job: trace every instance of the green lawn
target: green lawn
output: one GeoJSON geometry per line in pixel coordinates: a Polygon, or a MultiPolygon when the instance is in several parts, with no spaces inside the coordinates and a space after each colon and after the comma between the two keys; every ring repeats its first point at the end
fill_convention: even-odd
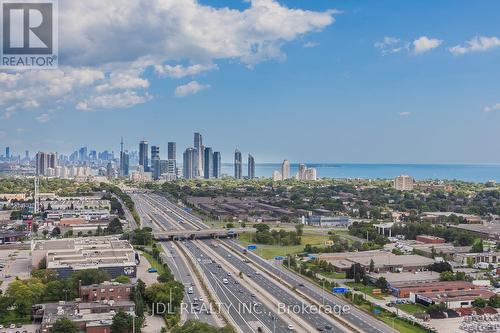
{"type": "Polygon", "coordinates": [[[373,313],[373,309],[370,305],[365,303],[357,306],[368,312],[373,316],[384,322],[389,326],[402,333],[427,333],[428,331],[418,326],[414,326],[410,323],[397,317],[386,311],[382,310],[380,314],[377,315],[373,313]]]}
{"type": "Polygon", "coordinates": [[[396,307],[409,314],[422,313],[426,311],[426,308],[423,306],[419,304],[397,304],[396,307]]]}
{"type": "Polygon", "coordinates": [[[365,285],[361,283],[347,282],[346,285],[347,285],[354,289],[354,288],[361,292],[369,295],[375,298],[380,299],[384,299],[383,294],[379,295],[374,295],[373,293],[373,289],[380,289],[376,287],[369,285],[365,285]]]}
{"type": "Polygon", "coordinates": [[[159,275],[160,275],[165,272],[165,269],[162,264],[161,264],[149,254],[141,251],[141,255],[143,256],[147,259],[151,266],[157,270],[159,275]]]}
{"type": "MultiPolygon", "coordinates": [[[[303,252],[305,244],[318,245],[322,245],[327,239],[328,241],[328,236],[318,235],[310,235],[304,234],[301,239],[301,245],[291,246],[267,245],[263,245],[257,244],[257,249],[255,253],[267,259],[271,259],[277,256],[282,256],[291,255],[303,252]]],[[[254,233],[250,232],[246,232],[239,235],[238,238],[239,242],[244,245],[253,244],[252,240],[254,233]]]]}
{"type": "Polygon", "coordinates": [[[346,277],[346,273],[344,272],[322,272],[324,273],[319,273],[323,276],[328,277],[326,278],[339,279],[345,279],[346,277]]]}

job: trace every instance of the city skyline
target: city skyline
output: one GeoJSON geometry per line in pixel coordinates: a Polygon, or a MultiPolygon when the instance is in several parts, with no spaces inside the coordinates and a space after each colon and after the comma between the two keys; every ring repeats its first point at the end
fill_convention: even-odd
{"type": "MultiPolygon", "coordinates": [[[[87,29],[68,22],[72,16],[64,13],[82,10],[67,2],[61,4],[62,25],[60,70],[46,72],[39,86],[48,87],[50,94],[33,89],[29,97],[19,93],[32,88],[23,74],[2,72],[0,103],[1,112],[0,142],[17,152],[54,150],[64,152],[83,143],[98,150],[111,149],[120,151],[113,138],[125,136],[127,150],[147,134],[148,140],[165,147],[167,140],[175,139],[181,147],[191,143],[190,133],[197,129],[211,137],[212,146],[218,146],[226,163],[236,145],[243,151],[252,151],[259,162],[278,162],[285,158],[296,161],[344,163],[500,163],[500,154],[488,154],[498,149],[495,134],[500,130],[499,95],[497,87],[500,28],[489,23],[498,21],[499,3],[494,1],[480,1],[472,9],[466,1],[443,2],[421,1],[417,7],[400,2],[383,5],[372,2],[342,2],[318,1],[307,3],[289,0],[278,3],[267,0],[253,3],[216,2],[194,3],[192,11],[219,10],[225,6],[231,7],[230,18],[244,13],[250,15],[260,5],[268,8],[272,2],[282,15],[278,25],[271,25],[264,38],[270,47],[259,52],[244,47],[232,55],[210,53],[195,42],[203,61],[192,51],[166,50],[170,57],[160,54],[161,62],[138,68],[137,57],[146,55],[144,50],[134,50],[127,55],[120,69],[108,71],[104,68],[107,63],[120,58],[114,44],[106,40],[94,40],[79,58],[71,57],[81,38],[70,40],[64,30],[87,29]],[[92,63],[93,48],[109,43],[110,54],[98,57],[99,64],[92,63]],[[292,9],[304,10],[302,31],[288,25],[295,15],[292,9]],[[89,85],[84,87],[70,83],[77,79],[88,79],[89,85]],[[134,86],[128,90],[119,85],[120,78],[134,86]],[[98,86],[102,94],[87,95],[98,86]],[[471,135],[462,135],[474,128],[482,129],[471,135]],[[75,132],[73,124],[78,124],[83,130],[75,132]],[[153,124],[163,124],[157,130],[153,124]]],[[[237,45],[246,39],[228,28],[227,37],[237,45]]],[[[243,31],[252,31],[255,21],[243,22],[243,31]]],[[[151,1],[148,9],[155,9],[157,1],[151,1]]],[[[216,27],[221,23],[210,16],[216,27]]],[[[96,31],[104,28],[97,24],[96,31]]]]}

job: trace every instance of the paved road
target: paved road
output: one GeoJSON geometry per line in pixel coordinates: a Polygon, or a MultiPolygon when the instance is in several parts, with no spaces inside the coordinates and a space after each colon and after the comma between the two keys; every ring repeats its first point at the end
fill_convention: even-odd
{"type": "MultiPolygon", "coordinates": [[[[294,273],[289,271],[281,266],[273,265],[268,261],[252,253],[247,254],[253,261],[257,262],[260,266],[278,276],[288,283],[295,286],[306,295],[314,299],[320,300],[325,299],[325,304],[332,306],[338,305],[342,306],[346,305],[350,305],[350,312],[343,314],[342,317],[365,332],[374,333],[378,333],[397,332],[382,322],[358,309],[353,306],[349,303],[330,293],[326,293],[320,288],[309,281],[294,273]]],[[[239,251],[243,249],[239,244],[232,240],[224,240],[223,242],[229,246],[239,251]]]]}
{"type": "MultiPolygon", "coordinates": [[[[309,323],[312,327],[324,329],[326,327],[333,332],[345,332],[345,329],[340,325],[331,319],[327,318],[323,315],[307,310],[306,306],[310,305],[309,303],[305,303],[294,296],[292,292],[277,285],[276,281],[272,280],[255,270],[255,268],[242,261],[242,259],[232,254],[222,247],[219,246],[212,249],[223,257],[238,270],[242,272],[247,276],[251,278],[275,298],[289,309],[304,309],[306,310],[301,310],[296,314],[309,323]]],[[[204,240],[203,242],[209,245],[210,241],[204,240]]],[[[294,313],[294,311],[289,312],[294,313]]]]}
{"type": "Polygon", "coordinates": [[[221,267],[201,249],[191,241],[187,241],[186,245],[188,249],[197,259],[204,274],[219,298],[223,306],[226,308],[238,327],[244,332],[258,332],[258,327],[265,328],[272,332],[285,333],[289,332],[288,324],[276,315],[273,310],[258,301],[249,290],[240,284],[237,278],[230,276],[228,272],[221,267]],[[228,279],[226,284],[223,279],[228,279]]]}
{"type": "MultiPolygon", "coordinates": [[[[320,288],[302,277],[279,266],[275,266],[268,261],[252,253],[248,254],[253,261],[257,262],[262,268],[274,274],[279,276],[287,283],[298,287],[304,294],[313,299],[322,300],[328,305],[332,307],[339,306],[350,305],[351,309],[349,313],[343,313],[342,318],[359,328],[364,332],[373,333],[393,333],[397,332],[384,323],[356,308],[349,303],[338,297],[330,293],[326,293],[320,288]]],[[[156,194],[150,193],[145,195],[160,209],[164,210],[171,222],[171,227],[176,230],[181,226],[186,229],[204,228],[208,228],[199,218],[185,211],[181,208],[167,200],[166,198],[156,194]]],[[[241,246],[232,240],[224,240],[225,244],[239,251],[242,250],[241,246]]],[[[316,326],[324,325],[320,318],[311,318],[308,319],[316,326]]],[[[241,261],[237,264],[241,266],[241,270],[249,270],[241,261]]],[[[230,263],[236,265],[236,261],[230,263]]],[[[292,302],[292,298],[287,299],[292,302]]],[[[285,297],[291,297],[290,295],[285,297]]]]}
{"type": "MultiPolygon", "coordinates": [[[[193,303],[195,298],[199,300],[201,293],[195,283],[194,279],[189,272],[187,265],[181,258],[177,250],[173,248],[171,242],[163,242],[162,246],[164,250],[163,258],[176,278],[176,280],[182,282],[186,288],[186,292],[184,297],[184,301],[188,310],[185,314],[187,319],[197,319],[212,325],[217,326],[216,320],[212,315],[208,315],[204,312],[197,311],[193,311],[193,303]],[[193,294],[189,294],[187,291],[189,287],[193,287],[193,294]]],[[[142,194],[132,194],[131,196],[135,203],[136,209],[141,217],[141,221],[154,230],[162,230],[162,228],[171,229],[175,227],[171,219],[168,218],[165,213],[152,202],[150,201],[148,197],[142,194]]]]}
{"type": "Polygon", "coordinates": [[[112,194],[119,202],[121,205],[124,211],[126,221],[128,222],[128,227],[131,229],[137,229],[137,224],[128,208],[121,199],[121,198],[114,194],[112,194]]]}

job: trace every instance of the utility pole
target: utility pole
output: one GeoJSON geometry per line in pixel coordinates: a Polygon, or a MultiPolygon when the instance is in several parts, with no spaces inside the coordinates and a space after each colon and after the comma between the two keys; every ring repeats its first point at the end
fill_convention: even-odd
{"type": "Polygon", "coordinates": [[[38,176],[35,176],[34,181],[34,214],[35,216],[38,212],[38,206],[39,188],[39,180],[38,176]]]}

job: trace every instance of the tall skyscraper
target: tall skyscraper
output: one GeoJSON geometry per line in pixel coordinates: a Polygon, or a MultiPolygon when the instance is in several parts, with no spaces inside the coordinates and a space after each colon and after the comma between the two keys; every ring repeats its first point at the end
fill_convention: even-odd
{"type": "Polygon", "coordinates": [[[143,167],[143,169],[145,172],[149,171],[149,170],[148,149],[149,145],[147,141],[141,141],[139,145],[139,165],[143,167]]]}
{"type": "Polygon", "coordinates": [[[154,180],[158,180],[159,179],[161,174],[160,161],[160,148],[157,146],[151,146],[151,165],[150,170],[153,174],[153,178],[154,180]]]}
{"type": "Polygon", "coordinates": [[[196,151],[196,155],[197,155],[195,163],[196,167],[195,173],[195,177],[201,177],[204,175],[203,168],[204,150],[202,136],[200,133],[196,132],[195,134],[194,132],[194,148],[196,151]]]}
{"type": "Polygon", "coordinates": [[[10,159],[11,155],[10,157],[10,147],[6,147],[5,150],[5,157],[6,159],[10,159]]]}
{"type": "Polygon", "coordinates": [[[48,166],[48,158],[47,154],[42,152],[38,152],[36,155],[36,174],[39,175],[44,175],[48,166]]]}
{"type": "Polygon", "coordinates": [[[211,147],[206,147],[204,150],[204,177],[205,179],[209,179],[213,177],[214,173],[213,174],[214,169],[213,156],[213,152],[211,147]]]}
{"type": "Polygon", "coordinates": [[[236,148],[234,155],[234,177],[237,179],[242,179],[242,156],[241,152],[237,149],[236,148]]]}
{"type": "Polygon", "coordinates": [[[124,151],[123,150],[120,154],[120,170],[121,176],[126,177],[130,176],[129,175],[129,156],[128,152],[124,151]]]}
{"type": "Polygon", "coordinates": [[[286,180],[286,179],[290,178],[290,165],[289,161],[285,159],[282,164],[282,171],[281,169],[282,180],[286,180]]]}
{"type": "Polygon", "coordinates": [[[214,152],[213,157],[213,177],[217,179],[221,177],[222,176],[221,171],[221,153],[219,152],[214,152]]]}
{"type": "Polygon", "coordinates": [[[168,142],[168,160],[176,160],[176,142],[168,142]]]}
{"type": "Polygon", "coordinates": [[[255,162],[254,158],[250,153],[248,156],[248,178],[251,179],[255,178],[255,162]]]}
{"type": "Polygon", "coordinates": [[[88,157],[88,148],[86,147],[81,147],[79,150],[79,161],[87,161],[88,157]]]}
{"type": "Polygon", "coordinates": [[[187,148],[184,153],[183,156],[183,177],[186,179],[192,179],[196,177],[196,167],[197,157],[198,157],[196,149],[192,148],[187,148]]]}
{"type": "Polygon", "coordinates": [[[156,159],[160,159],[160,147],[156,146],[151,146],[151,160],[156,159]]]}
{"type": "Polygon", "coordinates": [[[30,156],[29,157],[29,152],[27,149],[25,152],[25,159],[28,160],[29,160],[30,156]]]}
{"type": "Polygon", "coordinates": [[[36,155],[36,171],[37,175],[49,175],[48,170],[54,170],[57,166],[57,154],[53,153],[38,152],[36,155]]]}

